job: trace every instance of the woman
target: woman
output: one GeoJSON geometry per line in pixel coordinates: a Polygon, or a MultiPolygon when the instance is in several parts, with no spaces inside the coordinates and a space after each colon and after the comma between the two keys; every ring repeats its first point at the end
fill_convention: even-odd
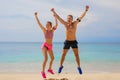
{"type": "Polygon", "coordinates": [[[44,61],[43,61],[41,74],[43,78],[46,78],[45,70],[47,59],[48,61],[48,58],[47,51],[50,57],[50,60],[48,72],[52,74],[54,74],[53,70],[52,69],[52,65],[54,58],[54,56],[52,48],[53,34],[56,29],[58,25],[57,19],[55,19],[55,26],[52,27],[52,23],[49,21],[47,21],[46,26],[46,28],[42,25],[38,18],[37,12],[33,13],[35,14],[35,17],[37,22],[39,26],[43,32],[45,37],[45,41],[43,43],[41,47],[42,48],[42,52],[44,57],[44,61]]]}

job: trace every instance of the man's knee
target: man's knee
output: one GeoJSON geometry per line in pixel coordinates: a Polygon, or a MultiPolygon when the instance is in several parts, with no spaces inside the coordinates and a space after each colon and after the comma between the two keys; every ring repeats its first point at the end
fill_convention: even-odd
{"type": "Polygon", "coordinates": [[[79,53],[78,52],[74,52],[74,55],[77,57],[79,57],[79,53]]]}
{"type": "Polygon", "coordinates": [[[62,56],[63,57],[65,57],[67,55],[63,53],[62,56]]]}
{"type": "Polygon", "coordinates": [[[63,50],[63,51],[62,55],[65,56],[66,55],[68,50],[63,50]]]}

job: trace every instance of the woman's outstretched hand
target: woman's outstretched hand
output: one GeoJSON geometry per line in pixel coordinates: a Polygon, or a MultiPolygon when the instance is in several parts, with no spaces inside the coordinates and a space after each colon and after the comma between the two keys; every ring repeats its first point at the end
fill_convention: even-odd
{"type": "Polygon", "coordinates": [[[86,5],[86,11],[88,11],[89,7],[90,6],[86,5]]]}

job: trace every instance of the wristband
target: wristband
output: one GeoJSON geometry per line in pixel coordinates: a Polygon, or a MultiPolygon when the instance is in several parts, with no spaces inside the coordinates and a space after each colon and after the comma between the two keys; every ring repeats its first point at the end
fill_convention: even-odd
{"type": "Polygon", "coordinates": [[[79,18],[75,19],[79,22],[81,21],[79,18]]]}
{"type": "Polygon", "coordinates": [[[53,30],[56,30],[55,26],[54,28],[53,26],[53,30]]]}

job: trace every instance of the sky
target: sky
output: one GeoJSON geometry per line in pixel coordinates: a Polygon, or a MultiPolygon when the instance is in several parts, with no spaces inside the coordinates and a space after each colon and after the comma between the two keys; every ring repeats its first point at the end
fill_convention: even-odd
{"type": "MultiPolygon", "coordinates": [[[[90,6],[90,8],[86,15],[79,24],[77,29],[77,33],[76,34],[78,42],[110,42],[114,43],[120,42],[120,4],[119,6],[120,0],[0,0],[0,42],[43,42],[44,40],[43,32],[41,30],[36,22],[34,15],[34,12],[38,12],[38,14],[39,18],[44,27],[47,21],[52,21],[53,25],[55,23],[53,15],[50,10],[52,8],[56,9],[55,10],[59,15],[59,16],[65,20],[66,20],[68,14],[72,14],[74,16],[74,20],[76,20],[77,17],[81,16],[82,12],[84,12],[86,4],[90,6]]],[[[65,28],[59,21],[57,30],[54,33],[54,38],[53,42],[63,42],[65,39],[65,28]]]]}

